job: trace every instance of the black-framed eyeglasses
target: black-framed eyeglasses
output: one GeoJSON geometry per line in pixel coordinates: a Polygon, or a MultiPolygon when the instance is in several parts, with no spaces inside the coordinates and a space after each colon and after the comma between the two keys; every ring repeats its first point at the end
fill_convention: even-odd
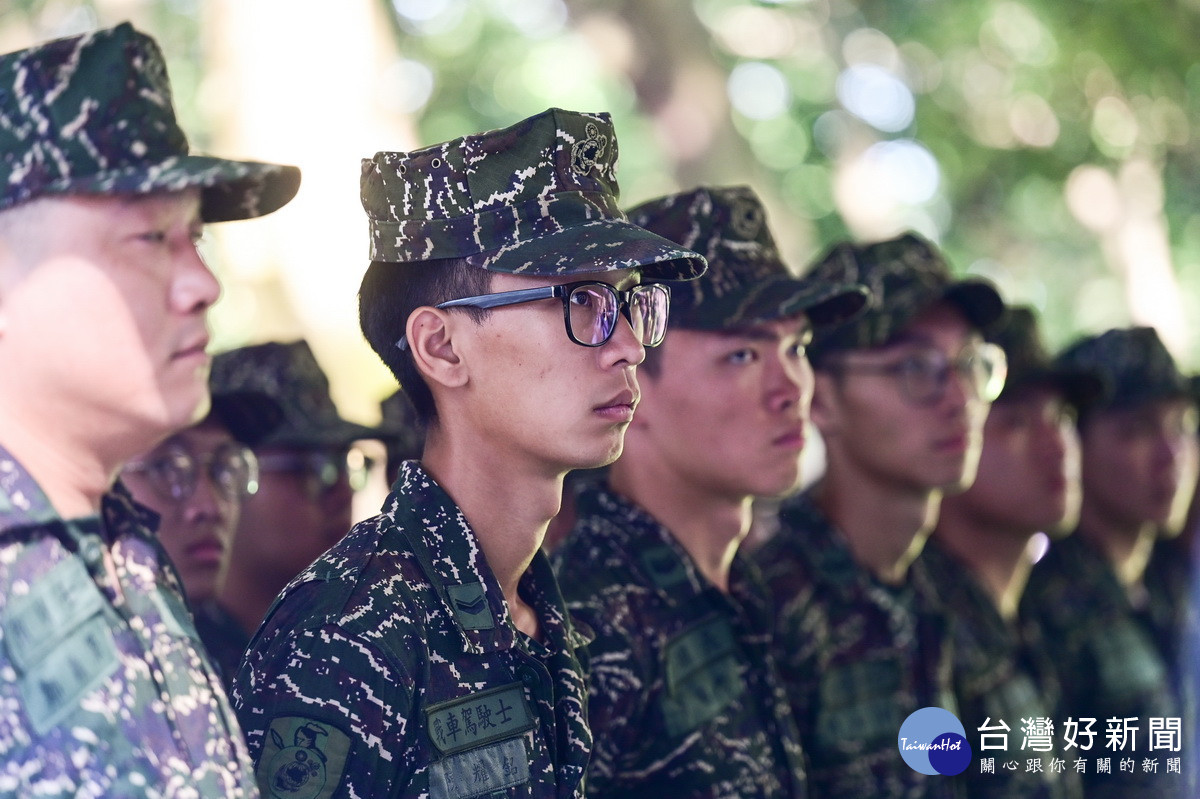
{"type": "Polygon", "coordinates": [[[169,443],[157,454],[146,460],[129,462],[125,466],[124,471],[144,474],[152,489],[165,500],[179,502],[187,501],[196,491],[201,470],[203,470],[220,495],[231,500],[254,494],[259,486],[258,464],[253,452],[245,446],[231,442],[222,445],[208,455],[199,455],[181,443],[169,443]]]}
{"type": "MultiPolygon", "coordinates": [[[[624,291],[602,281],[580,281],[569,283],[459,298],[438,304],[436,308],[472,307],[486,309],[556,298],[562,301],[565,327],[569,338],[575,343],[587,347],[599,347],[606,343],[615,331],[619,314],[623,313],[643,347],[655,347],[661,343],[665,335],[669,310],[670,290],[666,285],[658,283],[641,284],[624,291]]],[[[406,336],[395,344],[402,350],[407,348],[406,336]]]]}
{"type": "Polygon", "coordinates": [[[944,395],[952,372],[963,378],[975,397],[988,402],[994,401],[1003,389],[1007,375],[1007,360],[1002,347],[991,343],[979,343],[966,348],[953,360],[938,350],[931,349],[914,352],[893,363],[882,364],[853,363],[840,359],[829,364],[830,370],[838,372],[856,372],[881,374],[898,380],[904,397],[915,405],[935,405],[944,395]]]}
{"type": "Polygon", "coordinates": [[[280,472],[300,475],[304,482],[305,493],[311,500],[319,499],[345,480],[353,491],[361,490],[366,485],[373,460],[357,449],[352,448],[348,450],[322,450],[266,453],[258,456],[258,467],[261,472],[280,472]]]}

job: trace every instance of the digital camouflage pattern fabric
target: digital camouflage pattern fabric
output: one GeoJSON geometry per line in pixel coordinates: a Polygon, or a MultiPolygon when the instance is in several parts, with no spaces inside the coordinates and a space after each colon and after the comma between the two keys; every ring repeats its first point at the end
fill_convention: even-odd
{"type": "Polygon", "coordinates": [[[252,642],[234,685],[234,702],[245,727],[263,795],[277,799],[398,796],[455,799],[477,797],[581,797],[591,740],[586,721],[585,672],[577,654],[585,640],[568,618],[547,558],[539,551],[518,586],[522,596],[537,613],[544,644],[515,630],[500,588],[486,564],[474,533],[451,499],[416,461],[407,461],[381,514],[361,523],[290,584],[279,597],[252,642]]]}
{"type": "Polygon", "coordinates": [[[957,712],[952,690],[952,658],[947,621],[931,582],[919,563],[910,567],[908,582],[899,588],[882,584],[855,562],[847,542],[816,506],[809,491],[783,502],[778,533],[752,554],[766,581],[777,613],[774,646],[781,677],[790,700],[807,760],[810,797],[949,798],[961,796],[961,784],[956,778],[928,777],[913,770],[903,761],[897,746],[899,727],[912,712],[930,705],[957,712]]]}
{"type": "Polygon", "coordinates": [[[982,586],[961,563],[931,539],[918,556],[946,607],[952,609],[951,631],[954,665],[954,688],[961,721],[973,750],[972,764],[957,779],[965,784],[966,799],[1081,799],[1081,780],[1073,767],[1056,770],[1052,765],[1055,758],[1070,766],[1072,760],[1057,729],[1052,735],[1052,745],[1043,749],[1033,722],[1038,719],[1057,721],[1059,686],[1036,625],[1029,620],[1005,621],[982,586]],[[982,759],[991,757],[997,766],[990,774],[982,771],[982,759]],[[1030,770],[1030,760],[1041,760],[1040,770],[1030,770]],[[1012,771],[1002,766],[1010,761],[1018,764],[1012,771]],[[984,742],[996,748],[985,750],[984,742]]]}
{"type": "Polygon", "coordinates": [[[1148,401],[1173,398],[1196,397],[1192,382],[1181,374],[1173,358],[1153,328],[1147,326],[1109,330],[1102,334],[1082,339],[1066,349],[1057,357],[1057,364],[1064,368],[1086,369],[1099,374],[1109,388],[1107,395],[1088,409],[1098,410],[1126,408],[1148,401]]]}
{"type": "Polygon", "coordinates": [[[252,392],[267,396],[276,402],[283,411],[282,420],[260,440],[259,444],[303,448],[340,447],[361,439],[383,439],[392,433],[387,426],[374,428],[356,424],[341,418],[330,393],[329,381],[307,342],[302,340],[288,343],[272,342],[248,346],[218,354],[213,358],[210,375],[210,386],[215,396],[236,392],[252,392]]]}
{"type": "Polygon", "coordinates": [[[640,509],[603,486],[584,488],[577,499],[577,525],[553,557],[571,613],[593,629],[596,637],[590,645],[589,719],[596,741],[588,774],[588,797],[702,798],[805,797],[803,757],[791,713],[768,650],[772,611],[753,565],[740,558],[735,559],[728,597],[705,579],[669,531],[640,509]]]}
{"type": "Polygon", "coordinates": [[[155,514],[135,504],[120,484],[103,499],[101,516],[67,520],[60,518],[30,475],[0,447],[0,687],[0,796],[23,797],[127,796],[150,797],[258,797],[246,744],[218,677],[201,647],[176,576],[154,534],[155,514]]]}
{"type": "Polygon", "coordinates": [[[226,159],[190,154],[187,138],[176,121],[164,59],[154,40],[125,23],[112,28],[58,40],[0,56],[0,210],[43,196],[74,194],[135,194],[201,188],[201,213],[205,222],[245,219],[266,214],[286,204],[297,193],[301,175],[296,167],[226,159]]]}
{"type": "Polygon", "coordinates": [[[865,312],[840,324],[818,329],[809,353],[816,367],[827,354],[837,350],[878,347],[884,345],[922,311],[941,300],[951,302],[961,310],[973,326],[986,333],[1004,315],[1004,304],[992,284],[980,278],[956,280],[942,254],[929,242],[913,233],[906,233],[898,238],[866,244],[839,243],[818,260],[806,275],[811,280],[839,284],[863,284],[870,292],[873,302],[865,312]]]}
{"type": "Polygon", "coordinates": [[[766,221],[766,213],[758,196],[748,187],[703,187],[646,202],[628,211],[630,221],[704,256],[709,268],[699,280],[672,283],[671,326],[705,330],[723,330],[769,322],[804,312],[815,326],[848,320],[865,307],[868,297],[865,288],[855,284],[842,284],[800,279],[784,264],[766,221]]]}
{"type": "Polygon", "coordinates": [[[703,258],[630,223],[620,208],[617,178],[618,145],[609,114],[585,114],[554,108],[503,129],[467,136],[412,152],[382,152],[362,161],[361,198],[370,223],[370,257],[374,262],[415,262],[460,257],[474,266],[496,272],[532,275],[563,275],[640,268],[645,278],[688,279],[704,272],[703,258]]]}
{"type": "MultiPolygon", "coordinates": [[[[1141,768],[1142,759],[1180,755],[1169,750],[1151,750],[1150,718],[1183,718],[1185,706],[1162,651],[1157,648],[1153,629],[1134,607],[1105,556],[1075,534],[1053,543],[1045,557],[1034,566],[1022,601],[1021,612],[1043,628],[1046,649],[1063,690],[1059,717],[1094,718],[1095,742],[1091,750],[1094,757],[1107,748],[1108,719],[1133,719],[1137,742],[1128,741],[1120,751],[1104,752],[1115,758],[1136,757],[1138,767],[1133,772],[1098,774],[1091,770],[1083,777],[1086,797],[1104,799],[1170,798],[1186,796],[1184,776],[1166,773],[1165,762],[1156,773],[1146,774],[1141,768]]],[[[1182,729],[1191,730],[1185,719],[1182,729]]]]}

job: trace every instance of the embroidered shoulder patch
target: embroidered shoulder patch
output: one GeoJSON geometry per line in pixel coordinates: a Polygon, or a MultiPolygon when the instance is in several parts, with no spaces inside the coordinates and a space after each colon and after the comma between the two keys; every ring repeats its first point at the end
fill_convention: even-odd
{"type": "Polygon", "coordinates": [[[265,744],[256,768],[256,779],[264,797],[268,799],[329,799],[338,788],[350,747],[350,739],[344,732],[327,723],[303,717],[286,716],[273,719],[267,733],[265,744]]]}
{"type": "Polygon", "coordinates": [[[494,629],[495,622],[487,601],[482,583],[472,582],[458,585],[448,585],[447,589],[456,618],[463,628],[469,630],[494,629]]]}

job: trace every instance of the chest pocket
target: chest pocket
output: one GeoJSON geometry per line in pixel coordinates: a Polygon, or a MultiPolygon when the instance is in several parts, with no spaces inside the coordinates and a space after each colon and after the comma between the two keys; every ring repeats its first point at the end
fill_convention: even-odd
{"type": "Polygon", "coordinates": [[[671,639],[664,650],[666,693],[662,704],[667,735],[677,737],[686,734],[714,718],[745,692],[746,688],[738,661],[734,632],[727,620],[716,618],[702,622],[671,639]]]}
{"type": "Polygon", "coordinates": [[[58,563],[27,594],[11,597],[3,622],[5,647],[18,675],[18,689],[34,729],[42,735],[63,721],[79,704],[81,699],[117,671],[120,660],[105,610],[107,602],[79,560],[72,558],[58,563]]]}
{"type": "Polygon", "coordinates": [[[825,753],[841,751],[850,754],[876,748],[886,742],[894,746],[902,720],[899,694],[902,686],[900,664],[894,658],[856,662],[828,670],[820,679],[818,703],[814,708],[817,748],[825,753]]]}

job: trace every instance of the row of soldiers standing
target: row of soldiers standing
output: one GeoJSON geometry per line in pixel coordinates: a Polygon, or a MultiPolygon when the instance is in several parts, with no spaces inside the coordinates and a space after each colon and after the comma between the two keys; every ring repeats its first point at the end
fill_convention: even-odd
{"type": "MultiPolygon", "coordinates": [[[[43,418],[4,391],[1,472],[4,702],[0,791],[6,795],[471,796],[1184,796],[1188,782],[1166,763],[1189,732],[1181,614],[1189,560],[1157,541],[1196,480],[1196,395],[1151,329],[1112,330],[1048,358],[1030,312],[1008,308],[986,280],[956,280],[935,246],[915,234],[870,244],[836,244],[800,279],[781,262],[760,202],[747,187],[693,189],[620,211],[615,176],[617,141],[608,116],[552,109],[509,128],[363,160],[362,201],[370,222],[371,261],[359,297],[364,336],[404,387],[426,436],[421,458],[402,463],[381,513],[356,525],[282,590],[231,676],[233,715],[149,514],[121,487],[72,492],[33,426],[43,418]],[[958,715],[975,755],[955,776],[913,766],[897,740],[910,714],[930,706],[958,715]],[[826,471],[809,489],[792,495],[814,427],[825,446],[826,471]],[[750,547],[755,498],[786,495],[766,543],[750,547]],[[1112,760],[1135,759],[1135,769],[1099,767],[1110,719],[1124,725],[1112,760]],[[542,539],[565,503],[574,523],[549,556],[542,539]],[[1070,529],[1079,526],[1035,564],[1034,534],[1070,529]],[[1000,731],[1012,733],[992,769],[983,745],[1000,731]]],[[[284,204],[299,186],[294,169],[193,158],[174,123],[160,55],[150,39],[123,26],[0,58],[0,74],[20,87],[19,101],[0,107],[12,135],[0,221],[0,287],[35,285],[47,302],[101,303],[105,292],[28,278],[94,261],[128,293],[169,263],[167,354],[146,406],[79,399],[77,376],[32,363],[20,319],[0,328],[0,362],[9,374],[37,377],[44,408],[83,407],[97,472],[110,476],[205,408],[202,322],[216,285],[193,251],[198,222],[250,217],[284,204]],[[94,240],[56,241],[74,260],[48,259],[37,241],[60,229],[45,218],[103,210],[112,228],[83,229],[108,245],[98,259],[94,240]],[[120,85],[100,119],[97,86],[120,85]],[[167,243],[170,257],[151,262],[140,249],[167,243]]],[[[234,464],[210,460],[194,479],[246,479],[234,464]]],[[[129,380],[146,357],[114,347],[129,380]]],[[[125,304],[100,308],[115,326],[125,304]]]]}

